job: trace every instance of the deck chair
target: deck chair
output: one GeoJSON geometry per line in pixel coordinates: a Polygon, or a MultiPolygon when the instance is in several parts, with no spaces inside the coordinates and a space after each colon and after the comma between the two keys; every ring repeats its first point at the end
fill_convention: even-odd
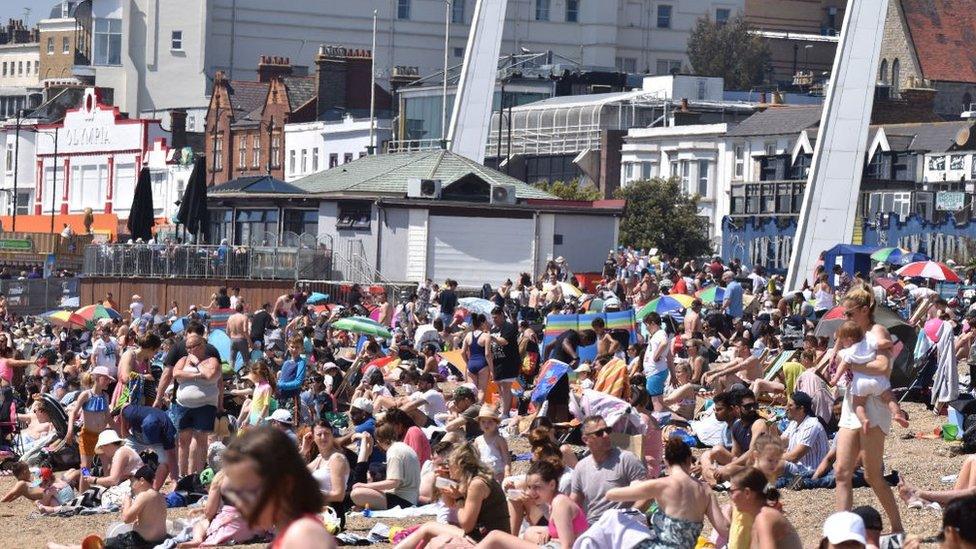
{"type": "Polygon", "coordinates": [[[781,372],[785,364],[794,358],[794,357],[798,351],[783,351],[774,359],[762,378],[766,381],[771,381],[781,372]]]}

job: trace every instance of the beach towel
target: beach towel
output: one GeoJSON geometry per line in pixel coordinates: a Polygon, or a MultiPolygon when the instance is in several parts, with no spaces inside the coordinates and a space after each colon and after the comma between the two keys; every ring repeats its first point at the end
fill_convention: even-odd
{"type": "Polygon", "coordinates": [[[958,397],[959,393],[958,373],[955,353],[953,332],[950,323],[944,321],[939,328],[937,342],[937,368],[933,379],[931,391],[931,404],[935,405],[952,401],[958,397]]]}
{"type": "Polygon", "coordinates": [[[568,365],[560,361],[550,359],[545,362],[542,367],[535,387],[531,395],[531,403],[538,404],[546,400],[549,394],[560,379],[568,373],[569,369],[568,365]]]}
{"type": "MultiPolygon", "coordinates": [[[[622,330],[628,333],[630,345],[637,342],[637,325],[633,310],[577,315],[561,315],[551,314],[546,317],[543,335],[542,348],[545,348],[564,332],[570,330],[580,331],[590,329],[592,321],[597,318],[604,318],[606,330],[611,331],[622,330]]],[[[580,347],[578,351],[581,362],[593,361],[596,355],[596,344],[586,347],[580,347]]]]}
{"type": "Polygon", "coordinates": [[[629,402],[631,395],[631,388],[627,371],[627,366],[626,362],[618,358],[614,358],[600,368],[596,377],[593,389],[624,400],[629,402]]]}

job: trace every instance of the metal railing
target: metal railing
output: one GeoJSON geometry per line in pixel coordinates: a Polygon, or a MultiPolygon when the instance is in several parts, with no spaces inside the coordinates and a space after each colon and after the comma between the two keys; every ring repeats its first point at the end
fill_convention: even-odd
{"type": "Polygon", "coordinates": [[[92,276],[187,278],[272,279],[326,279],[332,276],[332,249],[321,245],[312,247],[298,246],[255,246],[142,244],[138,245],[120,244],[90,245],[85,249],[83,275],[92,276]]]}

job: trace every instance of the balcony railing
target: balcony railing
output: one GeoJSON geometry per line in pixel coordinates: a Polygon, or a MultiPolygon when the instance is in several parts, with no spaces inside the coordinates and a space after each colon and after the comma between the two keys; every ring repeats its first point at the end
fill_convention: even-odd
{"type": "Polygon", "coordinates": [[[275,279],[284,280],[312,279],[327,280],[333,276],[333,251],[326,246],[308,247],[261,246],[225,246],[148,244],[103,244],[89,246],[85,249],[83,276],[179,278],[275,279]]]}

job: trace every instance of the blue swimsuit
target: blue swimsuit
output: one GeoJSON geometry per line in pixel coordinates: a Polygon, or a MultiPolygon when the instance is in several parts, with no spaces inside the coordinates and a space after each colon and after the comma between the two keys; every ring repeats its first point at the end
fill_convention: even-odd
{"type": "Polygon", "coordinates": [[[470,345],[469,359],[467,363],[467,369],[471,374],[476,374],[487,366],[487,362],[484,347],[478,342],[483,332],[477,331],[472,333],[472,339],[470,345]]]}

